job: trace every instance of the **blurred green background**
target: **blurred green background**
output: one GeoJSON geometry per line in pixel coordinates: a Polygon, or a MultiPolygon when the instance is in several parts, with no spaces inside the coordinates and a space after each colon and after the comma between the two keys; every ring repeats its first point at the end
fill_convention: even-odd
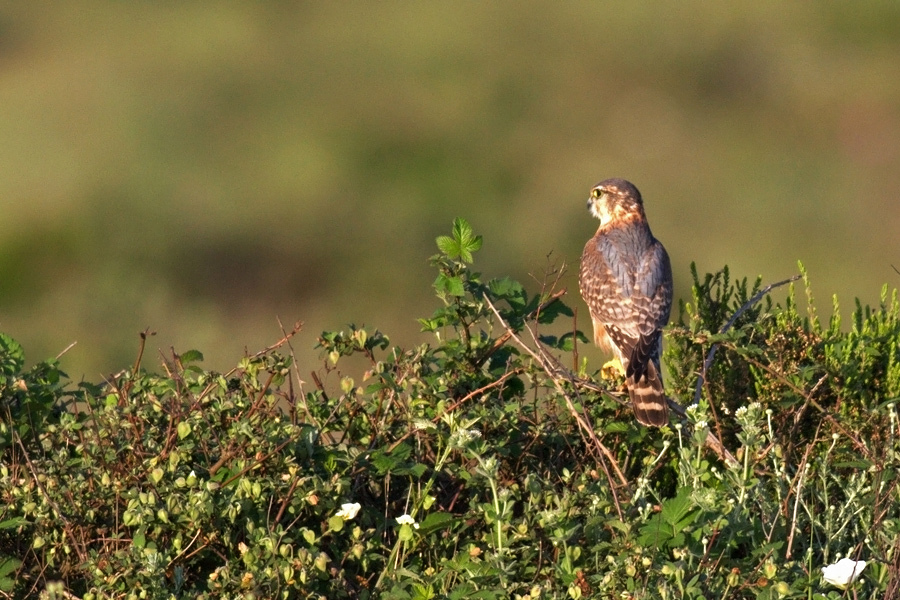
{"type": "Polygon", "coordinates": [[[465,217],[486,240],[475,265],[487,277],[512,275],[536,290],[547,264],[571,266],[562,283],[574,292],[580,250],[597,225],[584,209],[589,187],[605,177],[624,176],[641,188],[654,232],[671,252],[678,296],[689,294],[689,263],[709,272],[728,263],[736,275],[778,280],[795,273],[798,258],[807,265],[822,312],[830,314],[830,295],[837,292],[847,312],[855,296],[874,304],[883,283],[897,284],[900,171],[900,2],[737,3],[519,2],[130,3],[126,2],[3,3],[0,22],[0,329],[23,343],[31,361],[55,355],[76,340],[62,364],[72,377],[93,380],[133,362],[141,329],[153,328],[147,360],[158,363],[158,349],[201,349],[210,368],[223,369],[281,337],[275,320],[306,322],[295,346],[302,360],[312,361],[317,334],[353,323],[376,326],[404,346],[423,340],[414,317],[430,315],[436,305],[427,258],[455,215],[465,217]]]}

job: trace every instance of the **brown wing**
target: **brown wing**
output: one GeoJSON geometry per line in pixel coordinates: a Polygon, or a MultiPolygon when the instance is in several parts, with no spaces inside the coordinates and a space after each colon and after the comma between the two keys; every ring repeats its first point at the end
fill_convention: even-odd
{"type": "Polygon", "coordinates": [[[636,417],[644,425],[662,426],[668,422],[667,406],[659,368],[662,329],[668,321],[672,297],[672,277],[669,259],[662,245],[654,239],[646,227],[625,228],[594,237],[586,244],[582,258],[579,282],[581,291],[592,318],[597,344],[606,336],[626,370],[626,380],[636,417]]]}

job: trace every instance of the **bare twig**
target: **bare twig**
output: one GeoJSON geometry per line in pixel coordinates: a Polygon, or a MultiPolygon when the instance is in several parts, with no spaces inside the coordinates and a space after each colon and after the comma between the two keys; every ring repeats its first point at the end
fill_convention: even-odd
{"type": "MultiPolygon", "coordinates": [[[[845,427],[836,419],[820,404],[812,398],[812,395],[819,386],[820,381],[808,393],[803,389],[792,382],[781,373],[767,364],[746,355],[743,360],[762,370],[790,389],[805,400],[804,407],[810,405],[823,414],[825,419],[829,422],[843,434],[854,443],[854,445],[862,454],[868,458],[873,458],[870,451],[863,442],[856,434],[845,427]]],[[[725,346],[734,347],[726,343],[725,346]]]]}
{"type": "Polygon", "coordinates": [[[65,524],[66,531],[73,541],[76,550],[82,562],[86,562],[88,558],[86,550],[82,536],[76,536],[71,521],[58,504],[49,493],[39,477],[33,464],[26,448],[20,437],[18,432],[15,428],[11,428],[15,440],[21,451],[26,464],[35,484],[41,492],[47,502],[65,524]]]}
{"type": "Polygon", "coordinates": [[[77,344],[77,341],[73,341],[65,348],[60,352],[54,357],[58,360],[70,350],[77,344]]]}
{"type": "MultiPolygon", "coordinates": [[[[486,350],[484,354],[475,361],[475,366],[480,367],[491,356],[505,344],[511,338],[511,332],[509,330],[501,336],[486,350]]],[[[551,295],[525,318],[529,319],[536,318],[551,305],[567,293],[566,288],[556,292],[551,295]]]]}
{"type": "MultiPolygon", "coordinates": [[[[583,433],[589,437],[601,454],[600,464],[607,476],[615,505],[620,518],[623,514],[620,506],[616,489],[617,487],[609,468],[610,464],[615,473],[620,485],[627,485],[627,481],[618,466],[612,454],[599,440],[591,427],[576,409],[569,394],[561,384],[561,380],[569,378],[564,375],[568,372],[554,361],[549,359],[546,354],[537,352],[525,343],[521,339],[505,322],[499,312],[489,299],[484,298],[488,305],[494,313],[500,324],[505,328],[512,339],[537,362],[553,382],[555,387],[565,399],[569,411],[583,433]]],[[[529,329],[533,337],[534,332],[529,329]]],[[[539,344],[538,349],[542,350],[539,344]]]]}
{"type": "MultiPolygon", "coordinates": [[[[290,332],[285,333],[281,339],[273,344],[249,356],[252,359],[258,358],[265,355],[289,342],[289,340],[301,331],[304,323],[298,320],[290,332]]],[[[227,378],[237,371],[240,367],[236,367],[223,375],[227,378]]]]}
{"type": "MultiPolygon", "coordinates": [[[[535,359],[551,379],[556,387],[561,392],[580,427],[588,434],[594,444],[611,463],[622,482],[624,477],[619,470],[616,462],[607,448],[601,443],[585,420],[574,411],[574,406],[568,394],[560,384],[559,379],[567,381],[577,389],[587,389],[606,396],[623,405],[628,406],[629,402],[605,389],[588,379],[579,378],[575,374],[564,367],[551,355],[542,346],[533,330],[528,329],[537,348],[537,352],[515,335],[509,327],[503,320],[496,308],[487,300],[488,304],[512,339],[535,359]]],[[[722,460],[730,464],[738,464],[737,460],[710,430],[705,444],[722,460]]],[[[667,403],[679,417],[685,418],[684,409],[676,402],[666,396],[667,403]]]]}
{"type": "MultiPolygon", "coordinates": [[[[443,415],[451,412],[466,402],[478,396],[482,395],[489,390],[504,384],[508,378],[522,373],[523,369],[515,369],[506,372],[502,376],[488,384],[472,391],[448,407],[440,414],[432,418],[432,422],[437,423],[443,415]]],[[[409,437],[417,430],[411,429],[392,443],[388,449],[388,453],[392,452],[398,446],[409,437]]]]}

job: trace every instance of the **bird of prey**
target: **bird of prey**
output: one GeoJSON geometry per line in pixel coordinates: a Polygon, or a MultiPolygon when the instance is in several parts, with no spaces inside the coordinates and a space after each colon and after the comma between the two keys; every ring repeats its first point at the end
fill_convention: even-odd
{"type": "Polygon", "coordinates": [[[601,221],[594,236],[585,245],[581,261],[579,287],[592,319],[595,344],[613,353],[622,365],[631,402],[637,420],[644,425],[662,427],[668,423],[668,408],[661,377],[660,362],[663,327],[667,324],[672,303],[673,285],[670,261],[664,246],[651,234],[640,193],[633,183],[615,178],[603,181],[592,188],[587,204],[592,215],[601,221]]]}

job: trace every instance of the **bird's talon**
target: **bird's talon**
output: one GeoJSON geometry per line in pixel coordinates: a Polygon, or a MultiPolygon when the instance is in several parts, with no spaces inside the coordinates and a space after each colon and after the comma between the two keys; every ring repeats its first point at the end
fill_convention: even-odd
{"type": "Polygon", "coordinates": [[[616,357],[603,365],[600,371],[601,378],[607,380],[615,380],[625,376],[625,370],[620,361],[616,357]]]}

